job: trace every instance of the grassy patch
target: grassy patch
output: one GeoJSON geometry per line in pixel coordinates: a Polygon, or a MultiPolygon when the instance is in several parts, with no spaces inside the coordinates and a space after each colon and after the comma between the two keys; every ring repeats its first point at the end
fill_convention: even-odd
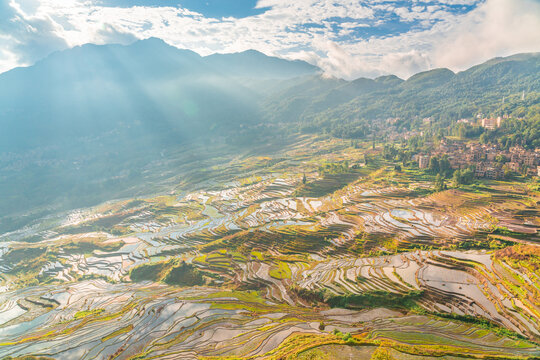
{"type": "Polygon", "coordinates": [[[22,262],[30,262],[34,259],[39,257],[46,253],[47,248],[43,247],[27,247],[23,248],[13,249],[3,256],[3,257],[8,265],[13,266],[18,264],[22,262]]]}
{"type": "Polygon", "coordinates": [[[261,303],[265,303],[265,301],[257,291],[237,291],[233,290],[231,291],[220,291],[205,295],[204,299],[232,298],[235,298],[239,300],[244,302],[261,303]]]}
{"type": "Polygon", "coordinates": [[[136,267],[132,269],[130,273],[130,277],[132,280],[137,282],[142,281],[152,281],[156,282],[161,280],[165,275],[166,271],[170,268],[170,262],[161,261],[163,262],[143,264],[136,267]]]}
{"type": "Polygon", "coordinates": [[[263,254],[259,251],[252,251],[251,254],[253,257],[260,261],[263,261],[264,259],[264,258],[263,254]]]}
{"type": "Polygon", "coordinates": [[[269,274],[272,277],[278,279],[290,279],[292,274],[290,269],[287,263],[280,261],[279,261],[276,266],[274,266],[270,269],[269,274]]]}
{"type": "Polygon", "coordinates": [[[84,238],[82,239],[72,240],[66,243],[61,244],[60,246],[66,253],[89,254],[96,250],[107,252],[113,252],[119,249],[124,245],[124,241],[120,241],[109,243],[103,243],[104,239],[96,238],[84,238]]]}
{"type": "Polygon", "coordinates": [[[527,340],[527,338],[515,332],[505,328],[501,327],[486,319],[476,316],[464,315],[460,315],[452,313],[432,313],[436,316],[444,318],[449,319],[455,320],[467,323],[473,324],[482,328],[490,331],[500,336],[508,337],[514,339],[527,340]]]}
{"type": "Polygon", "coordinates": [[[167,261],[163,261],[155,263],[142,264],[132,269],[130,273],[130,278],[134,281],[146,281],[163,282],[169,285],[184,286],[192,286],[203,285],[206,283],[205,276],[210,277],[216,277],[216,275],[199,269],[192,264],[184,263],[186,262],[173,259],[167,261]]]}
{"type": "Polygon", "coordinates": [[[195,267],[193,265],[183,262],[176,266],[172,267],[168,273],[163,280],[166,283],[170,285],[187,286],[191,286],[202,285],[206,282],[203,277],[203,272],[200,271],[195,267]]]}
{"type": "Polygon", "coordinates": [[[74,316],[74,319],[77,320],[82,319],[88,316],[97,315],[102,314],[100,313],[104,312],[104,309],[94,309],[92,310],[86,310],[77,312],[74,316]]]}
{"type": "Polygon", "coordinates": [[[423,295],[423,291],[415,290],[408,291],[407,293],[396,293],[378,290],[369,291],[358,294],[336,295],[329,297],[326,301],[331,307],[354,308],[368,308],[377,307],[400,308],[410,309],[416,305],[416,301],[423,295]]]}
{"type": "Polygon", "coordinates": [[[102,338],[101,341],[104,342],[109,340],[113,338],[122,334],[127,333],[133,330],[133,325],[131,324],[127,326],[117,330],[110,334],[102,338]]]}
{"type": "Polygon", "coordinates": [[[321,197],[327,195],[336,191],[342,188],[352,182],[358,179],[360,174],[356,172],[349,172],[351,173],[335,174],[325,174],[322,179],[319,179],[305,184],[296,190],[294,195],[301,197],[321,197]]]}

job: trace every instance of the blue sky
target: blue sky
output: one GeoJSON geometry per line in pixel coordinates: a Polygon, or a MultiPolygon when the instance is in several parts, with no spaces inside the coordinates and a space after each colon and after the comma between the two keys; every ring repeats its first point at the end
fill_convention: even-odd
{"type": "Polygon", "coordinates": [[[181,8],[185,8],[201,14],[206,17],[213,18],[220,18],[227,17],[242,18],[260,14],[267,10],[267,8],[256,8],[257,0],[160,0],[115,0],[111,1],[101,1],[100,3],[106,6],[117,7],[148,6],[156,7],[171,6],[181,8]]]}
{"type": "Polygon", "coordinates": [[[521,52],[540,51],[540,0],[451,0],[429,1],[347,0],[40,0],[0,0],[0,72],[19,66],[30,65],[54,51],[89,43],[128,43],[149,37],[157,37],[176,47],[191,49],[203,55],[219,52],[234,52],[255,49],[271,55],[304,60],[319,66],[329,75],[351,79],[360,76],[372,77],[392,73],[405,78],[416,72],[438,67],[447,67],[457,71],[490,58],[521,52]]]}

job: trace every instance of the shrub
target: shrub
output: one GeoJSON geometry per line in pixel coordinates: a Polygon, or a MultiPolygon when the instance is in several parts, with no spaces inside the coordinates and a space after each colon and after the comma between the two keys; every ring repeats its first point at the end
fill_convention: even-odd
{"type": "Polygon", "coordinates": [[[173,267],[165,277],[164,282],[170,285],[189,286],[203,285],[205,282],[202,273],[196,268],[192,264],[188,264],[182,261],[180,265],[173,267]]]}
{"type": "Polygon", "coordinates": [[[395,360],[395,358],[391,356],[387,348],[383,347],[378,347],[372,355],[371,358],[371,360],[395,360]]]}

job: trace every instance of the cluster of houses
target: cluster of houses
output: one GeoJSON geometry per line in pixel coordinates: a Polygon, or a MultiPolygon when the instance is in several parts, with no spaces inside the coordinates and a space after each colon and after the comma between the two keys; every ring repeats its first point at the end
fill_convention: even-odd
{"type": "Polygon", "coordinates": [[[498,118],[485,118],[481,119],[480,124],[483,127],[490,130],[494,130],[495,128],[499,128],[501,125],[501,117],[496,117],[498,118]]]}
{"type": "MultiPolygon", "coordinates": [[[[418,163],[419,168],[424,169],[429,168],[430,160],[434,156],[441,158],[446,155],[452,168],[455,169],[474,168],[475,176],[481,178],[501,179],[509,172],[525,174],[531,176],[540,176],[540,149],[528,150],[520,146],[513,147],[508,150],[502,150],[497,145],[459,142],[445,139],[440,142],[439,146],[428,154],[415,154],[412,159],[418,163]]],[[[501,117],[487,117],[481,113],[470,119],[463,118],[456,122],[479,126],[491,130],[501,127],[502,122],[509,118],[508,114],[501,117]]],[[[395,132],[388,134],[388,140],[407,139],[418,135],[422,136],[424,132],[414,130],[400,133],[395,132]]],[[[387,118],[387,124],[395,124],[400,118],[387,118]]],[[[421,120],[425,126],[432,122],[432,118],[425,118],[421,120]]],[[[425,143],[426,146],[431,147],[433,143],[425,143]]]]}
{"type": "Polygon", "coordinates": [[[424,169],[429,167],[430,157],[435,156],[440,158],[446,155],[453,169],[462,169],[467,168],[473,165],[476,177],[483,177],[495,179],[499,179],[503,177],[506,170],[517,173],[522,173],[526,171],[527,175],[534,176],[540,176],[540,149],[533,150],[527,150],[520,146],[513,147],[508,150],[501,150],[495,145],[471,143],[464,144],[462,143],[443,140],[438,147],[430,155],[418,154],[412,159],[418,162],[419,168],[424,169]]]}
{"type": "Polygon", "coordinates": [[[491,130],[493,130],[500,127],[502,123],[502,121],[508,118],[508,115],[504,115],[503,117],[498,116],[500,117],[495,118],[491,117],[484,117],[482,113],[477,116],[477,121],[465,118],[461,119],[458,120],[457,123],[461,123],[473,125],[478,125],[484,128],[491,130]]]}

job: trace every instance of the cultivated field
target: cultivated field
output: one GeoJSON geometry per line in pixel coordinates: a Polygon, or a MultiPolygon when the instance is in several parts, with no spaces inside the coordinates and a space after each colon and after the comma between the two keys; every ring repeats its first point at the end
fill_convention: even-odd
{"type": "Polygon", "coordinates": [[[538,202],[540,195],[521,182],[486,181],[436,192],[433,188],[434,176],[409,166],[398,172],[379,156],[380,150],[368,144],[353,147],[344,141],[304,137],[275,156],[245,155],[212,169],[228,181],[204,179],[204,188],[180,186],[171,193],[155,197],[121,200],[44,219],[17,231],[0,236],[0,359],[28,355],[62,359],[225,358],[309,359],[388,358],[404,359],[457,358],[522,359],[540,357],[540,262],[538,202]],[[329,174],[320,167],[348,163],[329,174]]]}

